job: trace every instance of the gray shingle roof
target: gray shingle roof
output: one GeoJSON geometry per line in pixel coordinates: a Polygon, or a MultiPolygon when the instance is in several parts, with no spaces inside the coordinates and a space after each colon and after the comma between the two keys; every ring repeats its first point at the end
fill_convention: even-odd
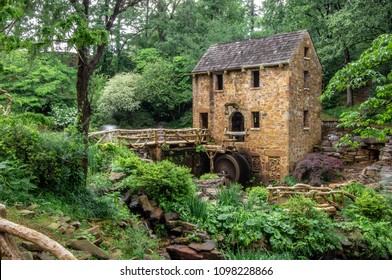
{"type": "Polygon", "coordinates": [[[265,64],[281,63],[288,62],[300,42],[307,31],[304,30],[300,31],[274,35],[258,39],[251,39],[242,41],[213,45],[206,52],[199,61],[191,73],[213,71],[219,71],[231,69],[237,69],[243,67],[259,66],[265,64]]]}

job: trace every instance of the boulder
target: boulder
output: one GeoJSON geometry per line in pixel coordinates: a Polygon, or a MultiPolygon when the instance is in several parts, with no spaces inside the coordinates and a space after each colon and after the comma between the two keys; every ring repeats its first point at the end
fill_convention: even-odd
{"type": "Polygon", "coordinates": [[[67,246],[73,249],[86,252],[90,254],[98,259],[107,260],[110,258],[109,255],[100,248],[88,240],[70,240],[67,242],[67,246]]]}
{"type": "Polygon", "coordinates": [[[151,211],[150,218],[151,219],[155,222],[159,222],[163,217],[163,211],[160,207],[156,207],[158,208],[155,208],[151,211]]]}
{"type": "Polygon", "coordinates": [[[209,240],[204,243],[193,243],[189,244],[189,247],[199,252],[202,251],[211,251],[215,248],[216,244],[216,242],[211,240],[209,240]]]}
{"type": "Polygon", "coordinates": [[[36,244],[25,241],[24,241],[19,245],[25,249],[31,252],[42,252],[43,250],[40,246],[36,245],[36,244]]]}
{"type": "Polygon", "coordinates": [[[97,226],[93,226],[93,227],[88,229],[83,232],[86,233],[87,233],[92,235],[97,238],[101,237],[101,230],[99,225],[95,225],[97,226]]]}
{"type": "Polygon", "coordinates": [[[203,257],[203,259],[208,260],[222,260],[224,259],[224,255],[221,253],[215,250],[211,251],[206,251],[201,253],[203,257]]]}
{"type": "Polygon", "coordinates": [[[169,221],[178,220],[180,219],[180,215],[177,213],[171,212],[166,213],[164,214],[164,218],[166,222],[169,221]]]}
{"type": "Polygon", "coordinates": [[[181,226],[182,226],[184,230],[189,231],[195,231],[198,227],[198,225],[187,222],[181,222],[181,226]]]}
{"type": "Polygon", "coordinates": [[[31,217],[35,215],[35,212],[30,210],[24,209],[22,210],[19,211],[19,212],[22,216],[26,216],[31,217]]]}
{"type": "Polygon", "coordinates": [[[143,212],[151,213],[150,212],[152,211],[152,207],[148,198],[146,195],[141,195],[143,196],[139,196],[138,200],[142,208],[143,212]]]}
{"type": "Polygon", "coordinates": [[[181,245],[174,245],[166,248],[166,250],[172,260],[202,260],[203,256],[187,246],[181,245]]]}

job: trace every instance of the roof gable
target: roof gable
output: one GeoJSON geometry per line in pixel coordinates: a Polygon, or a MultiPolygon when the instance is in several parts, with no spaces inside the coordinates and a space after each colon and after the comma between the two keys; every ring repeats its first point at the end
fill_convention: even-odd
{"type": "Polygon", "coordinates": [[[238,69],[242,67],[247,67],[258,66],[266,64],[283,63],[287,63],[303,38],[307,31],[301,31],[279,34],[257,39],[252,39],[241,41],[212,45],[202,57],[194,68],[192,72],[223,71],[221,70],[238,69]]]}

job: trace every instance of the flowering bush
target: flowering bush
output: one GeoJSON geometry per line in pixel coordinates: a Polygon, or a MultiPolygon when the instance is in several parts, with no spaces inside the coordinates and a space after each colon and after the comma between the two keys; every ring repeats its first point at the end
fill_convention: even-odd
{"type": "Polygon", "coordinates": [[[305,156],[297,165],[293,173],[294,176],[300,181],[314,185],[321,185],[322,182],[325,182],[335,178],[338,176],[339,172],[343,170],[343,164],[339,159],[332,157],[316,153],[312,153],[305,156]]]}

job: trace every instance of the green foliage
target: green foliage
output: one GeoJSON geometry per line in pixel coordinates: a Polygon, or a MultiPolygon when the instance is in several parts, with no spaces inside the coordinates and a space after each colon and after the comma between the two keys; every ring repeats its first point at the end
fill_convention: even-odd
{"type": "Polygon", "coordinates": [[[202,175],[201,175],[199,179],[202,180],[218,179],[220,177],[217,174],[213,173],[206,173],[202,175]]]}
{"type": "Polygon", "coordinates": [[[353,129],[353,133],[359,135],[364,138],[367,137],[375,137],[380,140],[385,140],[387,135],[392,133],[391,127],[382,125],[392,122],[392,104],[390,101],[392,98],[392,73],[389,69],[386,73],[384,66],[388,67],[392,60],[392,34],[383,34],[373,41],[372,46],[363,52],[359,59],[337,72],[328,85],[322,97],[322,101],[325,102],[330,98],[349,87],[356,88],[366,85],[371,82],[372,84],[377,86],[373,96],[359,106],[357,110],[351,112],[347,112],[341,115],[341,126],[353,129]]]}
{"type": "Polygon", "coordinates": [[[224,206],[238,206],[242,204],[242,200],[241,193],[242,186],[239,184],[233,183],[232,182],[228,188],[224,187],[220,188],[217,194],[218,204],[224,206]]]}
{"type": "Polygon", "coordinates": [[[365,186],[363,184],[356,182],[351,182],[351,183],[344,187],[343,186],[343,190],[348,192],[358,197],[359,196],[360,196],[364,193],[365,189],[365,186]]]}
{"type": "Polygon", "coordinates": [[[298,183],[297,178],[296,178],[293,176],[286,176],[283,178],[283,182],[287,185],[289,186],[293,186],[297,184],[298,183]]]}
{"type": "Polygon", "coordinates": [[[208,209],[209,211],[208,203],[204,201],[200,198],[197,196],[191,196],[183,202],[186,208],[187,206],[187,212],[189,212],[191,218],[195,218],[196,220],[194,221],[199,222],[206,222],[208,219],[208,209]]]}
{"type": "Polygon", "coordinates": [[[293,255],[287,252],[279,253],[275,253],[268,251],[264,249],[251,249],[249,250],[235,250],[237,251],[228,250],[225,254],[225,259],[228,260],[291,260],[295,259],[293,255]]]}
{"type": "Polygon", "coordinates": [[[147,64],[152,63],[158,60],[161,56],[160,52],[157,49],[153,48],[145,48],[147,49],[142,49],[138,51],[137,55],[134,59],[136,63],[136,68],[137,72],[142,73],[147,64]]]}
{"type": "Polygon", "coordinates": [[[135,155],[127,158],[120,158],[116,161],[115,165],[119,166],[122,171],[130,175],[121,183],[135,192],[144,192],[151,198],[163,206],[166,204],[182,200],[191,197],[195,194],[195,186],[189,168],[178,166],[171,162],[166,160],[153,163],[145,163],[135,155]]]}
{"type": "Polygon", "coordinates": [[[8,53],[0,53],[0,59],[3,65],[0,77],[0,87],[8,90],[14,100],[13,111],[30,111],[43,113],[47,113],[54,104],[72,104],[75,96],[76,70],[63,64],[59,58],[54,55],[48,54],[42,54],[32,59],[25,50],[16,50],[8,53]]]}
{"type": "Polygon", "coordinates": [[[246,196],[250,203],[254,204],[255,205],[262,205],[266,203],[268,199],[269,193],[269,192],[265,187],[261,186],[256,186],[258,187],[254,187],[247,189],[247,194],[246,196]]]}
{"type": "Polygon", "coordinates": [[[337,224],[338,227],[344,230],[352,241],[351,249],[347,252],[349,257],[353,259],[390,259],[392,256],[392,231],[390,230],[391,224],[390,222],[382,221],[373,221],[359,215],[356,219],[350,222],[341,223],[337,224]]]}
{"type": "Polygon", "coordinates": [[[1,120],[0,133],[0,158],[13,160],[17,160],[26,165],[34,177],[34,183],[41,189],[47,189],[59,194],[66,194],[83,187],[84,177],[81,167],[81,163],[83,155],[83,148],[81,138],[77,135],[70,136],[65,133],[43,132],[39,132],[36,126],[32,125],[26,125],[11,118],[1,120]]]}
{"type": "Polygon", "coordinates": [[[0,161],[0,201],[3,203],[21,203],[26,204],[31,203],[32,199],[31,193],[38,187],[31,182],[35,179],[31,174],[31,173],[25,165],[22,165],[15,161],[0,161]]]}
{"type": "Polygon", "coordinates": [[[385,220],[391,217],[392,212],[388,205],[387,200],[381,195],[372,189],[364,189],[360,195],[352,205],[348,206],[347,212],[349,213],[349,216],[363,216],[371,220],[378,221],[385,220]]]}
{"type": "Polygon", "coordinates": [[[127,260],[136,259],[143,260],[148,253],[154,259],[159,259],[159,256],[155,253],[159,246],[159,239],[151,239],[150,234],[142,224],[138,221],[137,217],[132,215],[129,220],[130,225],[125,228],[118,227],[114,227],[109,224],[105,225],[103,229],[102,234],[105,240],[109,240],[110,244],[122,252],[120,259],[127,260]]]}
{"type": "Polygon", "coordinates": [[[50,114],[53,120],[55,130],[56,129],[61,130],[71,125],[75,125],[76,123],[77,110],[73,107],[68,107],[61,105],[55,105],[51,108],[51,112],[50,114]]]}
{"type": "Polygon", "coordinates": [[[118,74],[112,78],[108,80],[107,84],[106,84],[102,95],[98,102],[98,112],[109,117],[113,117],[119,121],[122,119],[119,116],[124,113],[124,118],[130,117],[132,113],[139,109],[141,100],[140,96],[137,89],[138,83],[139,85],[140,75],[131,73],[124,74],[118,74]]]}

